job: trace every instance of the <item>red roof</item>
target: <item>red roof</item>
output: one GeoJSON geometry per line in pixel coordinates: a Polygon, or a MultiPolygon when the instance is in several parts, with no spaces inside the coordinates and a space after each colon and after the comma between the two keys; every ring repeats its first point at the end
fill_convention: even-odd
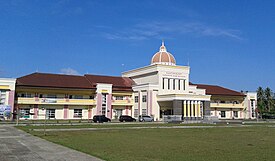
{"type": "Polygon", "coordinates": [[[113,90],[128,89],[132,90],[132,85],[134,84],[133,80],[127,77],[123,77],[109,76],[95,75],[90,75],[88,74],[84,75],[89,81],[92,85],[95,88],[97,83],[101,83],[112,84],[113,88],[113,90]]]}
{"type": "Polygon", "coordinates": [[[132,91],[132,86],[133,82],[130,78],[122,77],[107,76],[89,75],[80,76],[70,75],[58,74],[38,73],[32,73],[32,74],[21,77],[17,79],[17,86],[23,86],[44,87],[65,88],[70,88],[91,89],[95,89],[97,83],[105,83],[112,84],[113,86],[113,90],[132,91]]]}
{"type": "Polygon", "coordinates": [[[201,89],[206,89],[206,94],[213,95],[220,95],[235,96],[246,96],[243,93],[239,92],[229,89],[219,86],[215,85],[211,85],[199,84],[194,84],[190,83],[193,85],[197,85],[196,86],[201,89]]]}
{"type": "Polygon", "coordinates": [[[17,84],[15,85],[21,86],[25,86],[42,87],[46,87],[65,88],[72,88],[91,89],[92,87],[88,80],[85,77],[81,76],[70,75],[58,74],[38,73],[32,73],[32,74],[21,77],[17,79],[17,84]]]}

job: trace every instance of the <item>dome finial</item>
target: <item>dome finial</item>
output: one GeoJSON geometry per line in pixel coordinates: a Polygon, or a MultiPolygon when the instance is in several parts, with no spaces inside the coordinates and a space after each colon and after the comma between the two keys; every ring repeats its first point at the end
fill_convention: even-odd
{"type": "Polygon", "coordinates": [[[167,51],[165,46],[164,44],[164,40],[162,40],[162,46],[161,44],[159,52],[155,53],[151,60],[151,65],[159,64],[166,65],[170,65],[174,66],[176,65],[176,61],[173,55],[167,51]]]}
{"type": "Polygon", "coordinates": [[[162,38],[162,44],[159,51],[162,52],[167,52],[166,48],[164,44],[164,40],[162,38]]]}

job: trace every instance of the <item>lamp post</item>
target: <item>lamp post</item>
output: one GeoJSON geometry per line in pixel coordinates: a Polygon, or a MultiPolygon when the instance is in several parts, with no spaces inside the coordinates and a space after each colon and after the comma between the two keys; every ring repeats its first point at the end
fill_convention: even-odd
{"type": "MultiPolygon", "coordinates": [[[[46,136],[46,112],[45,110],[44,121],[44,131],[43,129],[44,132],[44,136],[46,136]]],[[[43,106],[42,110],[44,111],[45,109],[43,106]]]]}

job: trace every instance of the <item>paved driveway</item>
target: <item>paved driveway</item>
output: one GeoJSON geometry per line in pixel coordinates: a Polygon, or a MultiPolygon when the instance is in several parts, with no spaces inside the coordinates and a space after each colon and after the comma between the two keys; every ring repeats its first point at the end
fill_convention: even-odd
{"type": "Polygon", "coordinates": [[[61,146],[33,136],[15,128],[11,126],[4,125],[0,125],[0,161],[97,161],[101,160],[91,156],[71,149],[61,146]]]}

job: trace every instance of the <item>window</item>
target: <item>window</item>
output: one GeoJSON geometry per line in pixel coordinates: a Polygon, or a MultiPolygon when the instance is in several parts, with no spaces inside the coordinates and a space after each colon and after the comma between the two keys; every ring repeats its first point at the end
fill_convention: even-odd
{"type": "Polygon", "coordinates": [[[30,116],[30,109],[20,109],[20,118],[29,118],[30,116]]]}
{"type": "Polygon", "coordinates": [[[142,109],[142,115],[147,115],[147,110],[146,109],[142,109]]]}
{"type": "Polygon", "coordinates": [[[22,92],[21,97],[31,98],[31,94],[29,93],[23,93],[22,92]]]}
{"type": "Polygon", "coordinates": [[[106,113],[106,100],[107,94],[102,94],[102,115],[105,115],[106,113]]]}
{"type": "Polygon", "coordinates": [[[53,94],[49,94],[48,93],[47,98],[57,98],[57,96],[53,94]]]}
{"type": "Polygon", "coordinates": [[[181,87],[180,86],[180,82],[181,80],[179,78],[178,83],[178,89],[179,91],[181,87]]]}
{"type": "Polygon", "coordinates": [[[165,86],[165,79],[163,77],[162,88],[163,90],[165,86]]]}
{"type": "Polygon", "coordinates": [[[183,90],[185,90],[185,80],[183,80],[183,90]]]}
{"type": "Polygon", "coordinates": [[[82,118],[82,109],[74,109],[74,117],[77,118],[82,118]]]}
{"type": "Polygon", "coordinates": [[[81,95],[76,95],[75,94],[74,99],[83,99],[83,96],[81,95]]]}
{"type": "Polygon", "coordinates": [[[49,118],[55,118],[55,109],[47,109],[46,112],[46,117],[49,118]]]}
{"type": "Polygon", "coordinates": [[[106,94],[102,94],[102,103],[105,104],[106,104],[106,99],[107,95],[106,94]]]}
{"type": "Polygon", "coordinates": [[[238,111],[233,111],[233,114],[235,118],[238,118],[238,111]]]}
{"type": "Polygon", "coordinates": [[[168,79],[168,89],[170,89],[170,79],[168,79]]]}
{"type": "Polygon", "coordinates": [[[118,100],[123,100],[123,96],[115,96],[115,99],[118,100]]]}
{"type": "Polygon", "coordinates": [[[175,79],[173,79],[173,90],[175,90],[175,79]]]}
{"type": "Polygon", "coordinates": [[[39,94],[39,98],[43,98],[43,94],[39,94]]]}
{"type": "Polygon", "coordinates": [[[225,111],[221,111],[221,117],[224,118],[226,117],[226,112],[225,111]]]}
{"type": "Polygon", "coordinates": [[[135,103],[139,103],[138,102],[139,97],[137,96],[135,96],[135,103]]]}
{"type": "Polygon", "coordinates": [[[147,102],[147,97],[148,96],[144,95],[142,97],[142,102],[147,102]]]}
{"type": "Polygon", "coordinates": [[[254,100],[250,100],[251,102],[251,107],[254,107],[254,100]]]}
{"type": "Polygon", "coordinates": [[[71,95],[69,95],[69,99],[72,99],[74,97],[71,95]]]}
{"type": "Polygon", "coordinates": [[[134,109],[134,117],[138,117],[139,114],[138,109],[134,109]]]}

